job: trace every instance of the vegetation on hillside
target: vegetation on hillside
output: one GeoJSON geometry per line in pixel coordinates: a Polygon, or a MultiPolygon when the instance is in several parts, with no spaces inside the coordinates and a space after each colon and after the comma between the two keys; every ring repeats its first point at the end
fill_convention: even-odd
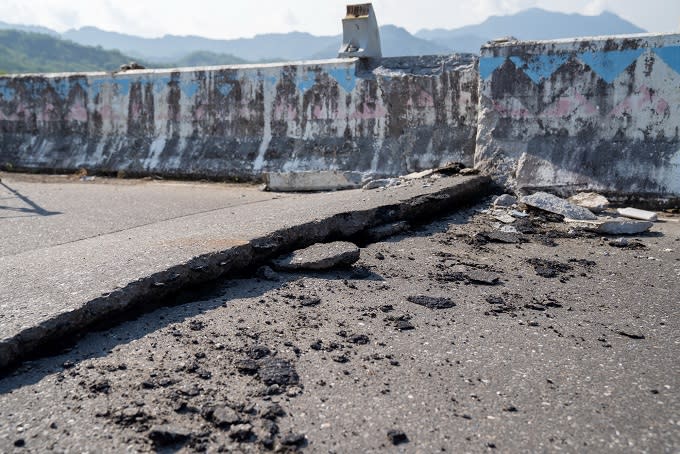
{"type": "Polygon", "coordinates": [[[118,51],[106,50],[101,48],[84,46],[43,34],[23,32],[14,30],[0,30],[0,72],[11,73],[50,72],[113,71],[132,59],[118,51]]]}
{"type": "MultiPolygon", "coordinates": [[[[116,50],[106,50],[100,47],[85,46],[50,35],[13,30],[0,30],[0,74],[60,72],[104,71],[117,71],[121,65],[136,60],[116,50]]],[[[226,65],[247,63],[247,61],[231,55],[204,51],[199,51],[187,55],[176,62],[168,63],[158,63],[138,62],[146,67],[180,67],[226,65]]]]}

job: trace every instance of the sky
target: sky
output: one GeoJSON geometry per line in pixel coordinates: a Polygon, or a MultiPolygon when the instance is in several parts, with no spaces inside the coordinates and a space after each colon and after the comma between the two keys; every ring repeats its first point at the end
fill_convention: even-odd
{"type": "MultiPolygon", "coordinates": [[[[302,31],[318,35],[333,35],[341,33],[341,20],[346,3],[358,3],[362,1],[342,0],[158,0],[1,0],[0,5],[0,21],[16,24],[40,25],[62,32],[68,29],[94,25],[101,29],[149,37],[158,37],[166,34],[202,36],[219,39],[251,37],[257,34],[277,32],[302,31]]],[[[547,10],[594,15],[609,10],[651,32],[680,32],[680,0],[409,0],[372,0],[379,23],[399,25],[413,33],[424,28],[453,28],[481,22],[491,15],[511,14],[530,7],[539,7],[547,10]]]]}

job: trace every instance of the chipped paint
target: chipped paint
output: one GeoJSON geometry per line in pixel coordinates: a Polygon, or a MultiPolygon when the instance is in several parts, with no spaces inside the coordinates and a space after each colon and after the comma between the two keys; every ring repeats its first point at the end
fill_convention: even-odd
{"type": "Polygon", "coordinates": [[[601,52],[592,52],[578,53],[576,57],[587,65],[599,76],[607,83],[612,83],[643,54],[644,49],[628,49],[626,50],[601,52]]]}
{"type": "Polygon", "coordinates": [[[165,70],[143,70],[110,74],[104,73],[9,76],[0,77],[0,163],[11,163],[14,168],[72,170],[81,167],[109,172],[124,171],[131,175],[153,173],[162,175],[257,179],[266,171],[322,170],[331,169],[371,172],[381,175],[395,175],[419,169],[423,166],[457,160],[472,166],[476,128],[477,74],[473,55],[378,60],[371,68],[353,58],[311,62],[165,70]]]}
{"type": "Polygon", "coordinates": [[[537,84],[546,79],[549,79],[556,70],[567,62],[569,56],[562,54],[555,55],[535,55],[531,56],[525,60],[523,57],[515,56],[511,56],[510,60],[514,63],[517,68],[521,69],[537,84]]]}
{"type": "Polygon", "coordinates": [[[507,57],[482,57],[479,62],[479,66],[480,78],[484,80],[488,79],[496,69],[498,69],[501,65],[505,63],[507,57]]]}

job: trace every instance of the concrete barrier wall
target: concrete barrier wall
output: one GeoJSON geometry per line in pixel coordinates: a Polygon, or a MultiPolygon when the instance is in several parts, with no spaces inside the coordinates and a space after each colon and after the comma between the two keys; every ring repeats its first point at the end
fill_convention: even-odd
{"type": "Polygon", "coordinates": [[[30,75],[0,77],[0,165],[16,169],[71,171],[82,167],[94,171],[198,177],[258,179],[264,171],[351,170],[384,175],[398,175],[456,160],[472,166],[475,144],[478,95],[476,57],[461,56],[383,59],[369,67],[354,59],[266,65],[162,70],[142,70],[113,73],[30,75]]]}
{"type": "Polygon", "coordinates": [[[641,197],[649,199],[680,197],[680,35],[658,35],[543,42],[512,42],[491,44],[482,49],[479,66],[480,76],[480,106],[476,158],[477,166],[489,171],[510,187],[522,190],[540,188],[566,194],[585,189],[603,192],[614,198],[641,197]]]}

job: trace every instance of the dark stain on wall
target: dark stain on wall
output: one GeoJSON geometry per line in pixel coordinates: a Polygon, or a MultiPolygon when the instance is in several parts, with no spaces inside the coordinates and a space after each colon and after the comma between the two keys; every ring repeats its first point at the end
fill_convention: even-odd
{"type": "Polygon", "coordinates": [[[8,164],[15,169],[50,171],[72,171],[84,166],[94,172],[125,172],[130,175],[157,174],[178,177],[259,179],[262,172],[289,169],[304,170],[327,169],[366,171],[381,175],[396,175],[457,160],[472,166],[476,128],[477,81],[475,57],[468,55],[440,57],[420,57],[341,63],[328,63],[201,70],[136,73],[132,75],[76,75],[65,78],[46,76],[0,77],[0,165],[8,164]]]}

